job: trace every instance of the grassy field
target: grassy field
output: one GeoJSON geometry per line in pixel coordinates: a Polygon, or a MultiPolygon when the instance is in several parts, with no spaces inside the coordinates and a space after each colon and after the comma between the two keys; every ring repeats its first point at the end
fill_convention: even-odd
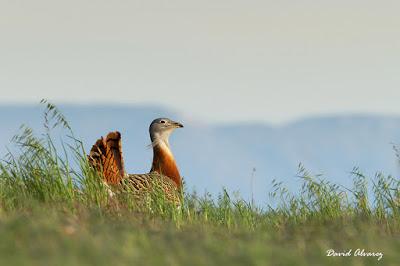
{"type": "Polygon", "coordinates": [[[152,195],[145,206],[136,204],[128,195],[110,198],[98,175],[88,166],[82,144],[75,139],[65,119],[54,106],[48,103],[45,115],[44,133],[37,135],[28,128],[21,128],[21,134],[13,139],[14,148],[0,164],[0,265],[257,265],[400,265],[400,181],[390,176],[377,175],[371,179],[354,169],[354,184],[352,188],[344,188],[312,176],[300,166],[299,175],[304,184],[296,194],[289,193],[280,182],[274,182],[271,186],[271,199],[276,203],[275,207],[268,206],[256,207],[225,191],[215,198],[206,194],[184,193],[182,206],[178,209],[164,201],[162,195],[152,195]],[[53,128],[63,128],[67,136],[62,145],[55,144],[52,136],[53,128]],[[326,256],[329,250],[344,253],[350,256],[326,256]],[[368,182],[373,190],[369,196],[368,182]]]}

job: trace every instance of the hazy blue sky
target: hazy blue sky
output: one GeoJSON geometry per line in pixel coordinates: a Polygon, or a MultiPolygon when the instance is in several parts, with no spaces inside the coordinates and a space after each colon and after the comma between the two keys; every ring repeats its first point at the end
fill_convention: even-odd
{"type": "Polygon", "coordinates": [[[43,97],[58,102],[153,103],[171,107],[206,121],[232,121],[251,120],[280,122],[308,115],[352,112],[372,112],[400,114],[400,1],[359,1],[349,0],[287,1],[238,1],[232,0],[128,1],[40,0],[14,1],[0,0],[0,102],[36,102],[43,97]]]}

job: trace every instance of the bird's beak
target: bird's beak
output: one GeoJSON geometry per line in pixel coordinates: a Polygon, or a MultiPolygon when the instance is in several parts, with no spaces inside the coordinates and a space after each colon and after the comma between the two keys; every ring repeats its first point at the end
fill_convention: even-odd
{"type": "Polygon", "coordinates": [[[177,122],[173,122],[174,127],[179,128],[183,128],[184,127],[181,123],[177,122]]]}

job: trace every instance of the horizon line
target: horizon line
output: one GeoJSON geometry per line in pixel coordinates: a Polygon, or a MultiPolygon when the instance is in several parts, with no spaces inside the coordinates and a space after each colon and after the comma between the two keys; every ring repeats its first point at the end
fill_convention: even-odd
{"type": "MultiPolygon", "coordinates": [[[[57,106],[68,107],[96,107],[129,108],[164,109],[169,112],[175,113],[178,115],[187,117],[188,119],[212,125],[218,124],[221,126],[230,126],[240,124],[272,126],[275,127],[282,127],[293,124],[299,123],[310,120],[323,119],[346,118],[385,118],[400,119],[400,113],[388,112],[356,111],[323,112],[309,114],[307,115],[295,116],[289,119],[284,119],[278,123],[270,120],[248,119],[247,120],[241,119],[236,120],[232,119],[219,119],[216,121],[206,121],[208,120],[194,115],[190,115],[184,114],[184,112],[176,108],[161,104],[155,103],[139,103],[95,102],[58,102],[60,103],[49,101],[57,106]]],[[[36,103],[32,102],[0,102],[0,108],[7,107],[21,108],[26,107],[40,107],[41,105],[40,101],[36,103]]]]}

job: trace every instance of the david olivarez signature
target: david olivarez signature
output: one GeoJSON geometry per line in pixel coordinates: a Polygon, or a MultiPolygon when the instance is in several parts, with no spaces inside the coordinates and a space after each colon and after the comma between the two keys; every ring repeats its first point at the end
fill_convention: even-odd
{"type": "Polygon", "coordinates": [[[338,252],[333,249],[328,249],[326,252],[326,256],[331,257],[348,257],[352,256],[357,257],[377,257],[377,259],[378,261],[382,259],[384,254],[382,253],[384,252],[377,252],[365,251],[365,249],[359,249],[359,248],[354,251],[351,249],[350,249],[346,251],[338,252]]]}

